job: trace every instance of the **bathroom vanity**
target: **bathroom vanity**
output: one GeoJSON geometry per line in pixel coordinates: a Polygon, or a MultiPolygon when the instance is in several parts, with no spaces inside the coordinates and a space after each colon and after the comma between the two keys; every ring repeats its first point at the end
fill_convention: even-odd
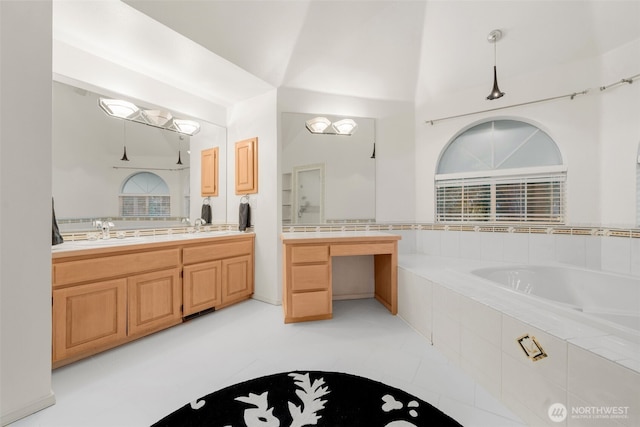
{"type": "Polygon", "coordinates": [[[375,298],[380,302],[393,314],[397,314],[397,247],[400,236],[392,234],[379,232],[295,232],[282,234],[283,250],[283,306],[285,323],[328,319],[332,318],[332,297],[333,293],[332,276],[332,257],[346,256],[373,255],[375,272],[375,298]]]}
{"type": "Polygon", "coordinates": [[[200,233],[72,242],[67,242],[52,248],[53,366],[58,367],[180,323],[188,316],[207,310],[223,308],[249,298],[254,290],[254,233],[224,232],[200,233]]]}

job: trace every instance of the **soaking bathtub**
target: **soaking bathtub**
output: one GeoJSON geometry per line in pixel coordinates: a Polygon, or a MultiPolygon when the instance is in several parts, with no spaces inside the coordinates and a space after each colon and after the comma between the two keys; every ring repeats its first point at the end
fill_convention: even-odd
{"type": "Polygon", "coordinates": [[[583,313],[595,323],[608,329],[615,329],[627,336],[634,337],[636,342],[640,336],[640,278],[584,269],[561,266],[522,265],[524,266],[509,266],[481,268],[470,271],[475,275],[493,282],[514,292],[526,295],[536,300],[551,304],[571,311],[583,313]]]}

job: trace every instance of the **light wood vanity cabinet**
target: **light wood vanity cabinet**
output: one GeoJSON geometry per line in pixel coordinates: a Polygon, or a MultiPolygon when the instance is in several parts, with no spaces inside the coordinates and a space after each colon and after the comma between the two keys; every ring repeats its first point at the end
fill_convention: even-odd
{"type": "Polygon", "coordinates": [[[245,239],[223,245],[215,244],[203,245],[195,247],[185,248],[183,252],[184,274],[183,296],[184,304],[184,316],[211,308],[222,308],[250,297],[253,292],[254,285],[253,280],[253,239],[245,239]]]}
{"type": "Polygon", "coordinates": [[[52,269],[53,285],[53,364],[54,368],[122,344],[182,322],[184,317],[211,308],[222,308],[250,297],[253,292],[253,266],[254,234],[207,238],[197,242],[165,242],[54,253],[52,269]]]}

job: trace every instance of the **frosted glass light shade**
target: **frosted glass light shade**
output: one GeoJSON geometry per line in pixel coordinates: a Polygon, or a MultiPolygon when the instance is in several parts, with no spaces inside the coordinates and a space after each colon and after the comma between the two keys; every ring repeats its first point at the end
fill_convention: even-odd
{"type": "Polygon", "coordinates": [[[357,129],[357,124],[354,120],[350,119],[343,119],[332,124],[332,127],[337,134],[342,135],[350,135],[354,133],[357,129]]]}
{"type": "Polygon", "coordinates": [[[168,123],[173,117],[168,111],[160,110],[143,110],[143,114],[146,120],[150,123],[156,126],[160,126],[161,127],[168,123]]]}
{"type": "Polygon", "coordinates": [[[305,124],[306,128],[312,133],[323,133],[324,131],[331,123],[327,118],[323,117],[317,117],[306,121],[305,124]]]}
{"type": "Polygon", "coordinates": [[[193,135],[200,131],[200,126],[198,122],[190,120],[174,119],[173,123],[178,132],[190,135],[193,135]]]}
{"type": "Polygon", "coordinates": [[[128,118],[138,113],[139,109],[137,106],[130,102],[123,100],[115,99],[99,98],[99,104],[100,108],[104,110],[108,115],[121,118],[128,118]]]}

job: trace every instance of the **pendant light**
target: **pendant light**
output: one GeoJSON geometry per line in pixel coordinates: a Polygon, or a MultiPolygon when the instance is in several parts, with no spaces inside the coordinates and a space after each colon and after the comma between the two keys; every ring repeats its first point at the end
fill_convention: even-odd
{"type": "Polygon", "coordinates": [[[181,160],[180,142],[183,138],[183,136],[181,135],[179,135],[178,145],[179,149],[179,153],[178,160],[176,164],[178,165],[182,165],[183,164],[181,160]]]}
{"type": "Polygon", "coordinates": [[[119,160],[124,161],[129,161],[126,150],[126,122],[127,121],[123,120],[123,147],[124,149],[122,158],[119,160]]]}
{"type": "Polygon", "coordinates": [[[493,69],[494,75],[494,79],[493,88],[491,92],[486,98],[488,100],[492,100],[497,99],[505,95],[505,92],[501,92],[498,86],[497,77],[496,56],[497,56],[496,52],[497,48],[496,45],[498,40],[502,39],[502,34],[501,30],[492,30],[487,37],[487,41],[494,44],[494,65],[493,69]]]}

